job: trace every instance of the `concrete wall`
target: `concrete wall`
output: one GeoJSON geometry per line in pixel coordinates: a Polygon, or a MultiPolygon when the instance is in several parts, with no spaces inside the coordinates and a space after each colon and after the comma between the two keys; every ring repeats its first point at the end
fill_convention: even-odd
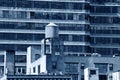
{"type": "Polygon", "coordinates": [[[42,57],[35,61],[35,62],[31,63],[31,66],[30,65],[31,73],[30,73],[31,75],[35,75],[35,74],[38,75],[38,74],[46,73],[47,70],[46,70],[46,56],[45,55],[41,56],[42,57]],[[40,66],[40,70],[38,69],[38,66],[40,66]],[[35,68],[35,73],[34,71],[33,68],[35,68]],[[39,71],[38,70],[39,70],[39,71]]]}
{"type": "Polygon", "coordinates": [[[120,80],[120,71],[116,72],[113,72],[112,75],[112,80],[120,80]]]}
{"type": "Polygon", "coordinates": [[[7,80],[7,76],[5,75],[1,77],[0,76],[0,80],[7,80]]]}
{"type": "Polygon", "coordinates": [[[41,50],[36,46],[30,46],[29,48],[28,46],[27,53],[27,74],[38,74],[43,73],[41,72],[46,72],[46,55],[41,54],[41,50]],[[40,54],[40,58],[36,60],[35,59],[35,54],[40,54]],[[40,66],[40,71],[38,71],[38,66],[40,66]],[[35,68],[35,73],[33,69],[33,68],[35,68]],[[41,73],[39,73],[39,72],[40,72],[41,73]]]}
{"type": "Polygon", "coordinates": [[[99,80],[99,75],[98,68],[86,68],[84,71],[84,75],[85,79],[83,80],[99,80]],[[94,70],[95,72],[95,74],[91,74],[91,70],[94,70]]]}

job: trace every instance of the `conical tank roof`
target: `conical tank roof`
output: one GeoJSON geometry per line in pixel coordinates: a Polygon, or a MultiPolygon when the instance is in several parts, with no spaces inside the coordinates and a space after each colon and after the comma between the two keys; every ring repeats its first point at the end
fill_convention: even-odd
{"type": "Polygon", "coordinates": [[[50,27],[59,26],[53,23],[48,23],[50,24],[46,25],[46,27],[50,27]]]}

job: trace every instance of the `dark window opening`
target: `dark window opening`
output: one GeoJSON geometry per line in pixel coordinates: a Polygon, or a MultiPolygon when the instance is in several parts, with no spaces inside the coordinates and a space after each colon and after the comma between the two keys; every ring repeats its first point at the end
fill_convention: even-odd
{"type": "Polygon", "coordinates": [[[90,74],[93,75],[97,74],[96,73],[96,70],[90,70],[90,74]]]}
{"type": "Polygon", "coordinates": [[[33,73],[35,73],[36,72],[36,68],[34,66],[33,68],[33,73]]]}
{"type": "Polygon", "coordinates": [[[57,69],[57,62],[53,62],[52,67],[52,69],[57,69]]]}

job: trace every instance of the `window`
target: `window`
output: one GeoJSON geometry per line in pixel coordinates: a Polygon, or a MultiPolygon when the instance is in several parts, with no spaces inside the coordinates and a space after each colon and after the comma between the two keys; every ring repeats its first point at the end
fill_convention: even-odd
{"type": "Polygon", "coordinates": [[[36,72],[36,68],[34,66],[33,68],[33,73],[35,73],[36,72]]]}
{"type": "Polygon", "coordinates": [[[27,8],[39,8],[54,9],[73,9],[77,10],[86,9],[84,7],[86,6],[82,3],[78,3],[64,2],[56,2],[50,1],[52,2],[48,1],[31,1],[17,0],[10,0],[6,1],[4,0],[0,0],[0,6],[2,6],[7,7],[5,6],[10,7],[20,7],[24,8],[22,7],[27,8]]]}
{"type": "Polygon", "coordinates": [[[85,19],[85,15],[84,14],[80,14],[82,15],[79,15],[79,20],[84,20],[85,19]]]}
{"type": "Polygon", "coordinates": [[[119,24],[120,22],[119,23],[120,18],[118,17],[113,17],[113,23],[115,24],[119,24]]]}
{"type": "Polygon", "coordinates": [[[66,18],[66,14],[64,13],[51,13],[51,16],[53,20],[65,20],[66,18]]]}
{"type": "Polygon", "coordinates": [[[26,68],[22,68],[22,73],[25,74],[26,74],[26,68]]]}
{"type": "MultiPolygon", "coordinates": [[[[0,46],[0,50],[7,50],[5,49],[11,50],[24,51],[28,50],[27,49],[28,46],[29,48],[29,45],[21,45],[17,44],[19,45],[9,44],[1,44],[0,46]]],[[[39,45],[38,44],[38,46],[39,46],[39,45]]]]}
{"type": "Polygon", "coordinates": [[[109,70],[112,71],[113,71],[113,64],[109,64],[109,70]]]}
{"type": "Polygon", "coordinates": [[[45,54],[51,54],[51,49],[50,45],[45,45],[45,54]]]}
{"type": "Polygon", "coordinates": [[[115,44],[120,44],[120,41],[119,43],[120,39],[120,38],[112,38],[112,43],[115,44]]]}
{"type": "Polygon", "coordinates": [[[93,75],[97,74],[96,73],[96,70],[90,70],[90,74],[93,75]]]}
{"type": "Polygon", "coordinates": [[[95,63],[95,67],[99,69],[99,73],[107,73],[108,69],[108,64],[102,63],[95,63]]]}
{"type": "Polygon", "coordinates": [[[0,66],[0,76],[3,76],[4,72],[4,66],[0,66]]]}
{"type": "Polygon", "coordinates": [[[3,11],[3,16],[4,18],[8,18],[9,16],[9,11],[3,11]]]}
{"type": "Polygon", "coordinates": [[[92,22],[90,23],[112,23],[112,18],[110,17],[100,17],[92,16],[90,21],[92,22]]]}
{"type": "Polygon", "coordinates": [[[16,18],[21,19],[26,19],[27,17],[27,12],[23,11],[17,11],[15,15],[16,15],[16,18]]]}
{"type": "Polygon", "coordinates": [[[65,71],[68,73],[74,73],[78,72],[78,63],[66,62],[65,65],[65,71]]]}
{"type": "Polygon", "coordinates": [[[71,13],[67,14],[68,16],[68,20],[73,20],[73,14],[69,14],[71,13]]]}
{"type": "Polygon", "coordinates": [[[50,19],[51,17],[50,13],[45,13],[47,12],[42,13],[38,13],[40,12],[36,13],[38,12],[34,13],[34,19],[50,19]]]}
{"type": "Polygon", "coordinates": [[[33,19],[35,18],[35,12],[30,12],[30,18],[33,19]]]}
{"type": "Polygon", "coordinates": [[[3,11],[1,14],[2,17],[5,18],[10,18],[19,19],[23,19],[27,18],[27,12],[23,11],[3,11]],[[3,12],[3,17],[2,15],[3,12]]]}
{"type": "Polygon", "coordinates": [[[0,55],[0,62],[4,62],[4,55],[0,55]]]}
{"type": "Polygon", "coordinates": [[[108,76],[106,75],[99,75],[99,80],[108,80],[108,76]]]}
{"type": "Polygon", "coordinates": [[[118,0],[101,0],[103,1],[97,0],[91,0],[91,2],[99,3],[110,2],[116,2],[118,0]]]}
{"type": "Polygon", "coordinates": [[[72,35],[72,41],[77,41],[84,42],[84,40],[85,34],[84,36],[82,35],[72,35]]]}
{"type": "Polygon", "coordinates": [[[78,74],[73,74],[75,75],[70,75],[72,76],[72,80],[78,80],[78,74]]]}
{"type": "Polygon", "coordinates": [[[51,8],[54,9],[66,9],[69,3],[63,2],[51,2],[51,8]]]}
{"type": "Polygon", "coordinates": [[[22,72],[20,67],[19,69],[18,67],[18,73],[21,73],[22,72]]]}
{"type": "MultiPolygon", "coordinates": [[[[66,14],[64,13],[51,13],[43,12],[45,13],[35,12],[37,13],[31,12],[31,18],[36,19],[46,19],[59,20],[66,20],[66,14]],[[32,16],[33,15],[35,16],[32,16]]],[[[72,19],[73,19],[73,18],[72,17],[72,19]]]]}
{"type": "Polygon", "coordinates": [[[16,55],[15,58],[15,62],[19,62],[23,63],[26,62],[26,55],[16,55]]]}
{"type": "Polygon", "coordinates": [[[111,38],[101,37],[95,37],[97,38],[93,38],[95,39],[95,43],[98,44],[110,44],[111,38]]]}
{"type": "Polygon", "coordinates": [[[52,69],[57,69],[57,62],[53,62],[52,65],[52,69]]]}
{"type": "Polygon", "coordinates": [[[16,66],[15,69],[15,74],[17,75],[26,74],[26,67],[22,66],[16,66]]]}
{"type": "Polygon", "coordinates": [[[37,8],[50,8],[50,4],[49,1],[34,1],[34,7],[37,8]]]}
{"type": "Polygon", "coordinates": [[[40,65],[38,65],[38,75],[40,72],[40,65]]]}
{"type": "Polygon", "coordinates": [[[85,64],[83,63],[81,63],[81,69],[84,69],[85,68],[85,64]]]}
{"type": "Polygon", "coordinates": [[[109,48],[94,48],[95,52],[96,53],[97,53],[101,54],[105,56],[106,55],[110,55],[111,54],[111,50],[113,49],[109,48]]]}
{"type": "Polygon", "coordinates": [[[81,75],[81,80],[84,80],[84,75],[81,75]]]}
{"type": "MultiPolygon", "coordinates": [[[[71,25],[67,24],[62,24],[64,25],[58,24],[59,25],[59,29],[62,30],[68,31],[66,30],[73,31],[84,31],[86,28],[86,26],[81,24],[82,25],[69,24],[71,25]]],[[[87,28],[88,30],[88,27],[87,28]]]]}
{"type": "Polygon", "coordinates": [[[34,13],[34,17],[32,18],[39,19],[46,19],[59,20],[66,20],[66,14],[64,13],[49,13],[45,12],[43,13],[34,13]]]}
{"type": "Polygon", "coordinates": [[[3,16],[3,12],[4,11],[0,10],[0,18],[4,17],[3,16]]]}
{"type": "Polygon", "coordinates": [[[63,34],[65,35],[61,34],[60,35],[60,39],[62,39],[64,41],[68,41],[68,34],[63,34]]]}
{"type": "Polygon", "coordinates": [[[80,10],[84,9],[84,5],[85,6],[83,3],[74,3],[74,7],[73,5],[74,9],[76,9],[80,10]]]}
{"type": "Polygon", "coordinates": [[[64,45],[64,52],[84,52],[85,48],[87,47],[85,46],[79,46],[75,45],[77,46],[69,45],[64,45]]]}

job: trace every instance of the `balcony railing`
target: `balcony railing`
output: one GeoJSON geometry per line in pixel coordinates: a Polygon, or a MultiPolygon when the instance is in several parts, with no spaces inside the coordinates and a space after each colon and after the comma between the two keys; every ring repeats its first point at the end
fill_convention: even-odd
{"type": "Polygon", "coordinates": [[[97,48],[120,48],[120,45],[118,44],[91,44],[90,47],[97,48]]]}
{"type": "MultiPolygon", "coordinates": [[[[23,40],[0,40],[0,44],[18,44],[31,45],[41,45],[41,41],[37,41],[23,40]]],[[[83,42],[69,41],[65,41],[64,40],[63,45],[90,45],[89,42],[83,42]]]]}
{"type": "Polygon", "coordinates": [[[67,9],[48,9],[34,8],[25,8],[11,7],[0,7],[0,10],[9,10],[13,11],[11,10],[18,11],[26,11],[31,12],[29,11],[36,12],[50,12],[55,13],[53,12],[66,13],[89,13],[89,11],[84,9],[85,10],[81,10],[67,9]]]}
{"type": "Polygon", "coordinates": [[[92,34],[89,36],[94,37],[108,37],[115,38],[119,38],[120,36],[119,34],[92,34]]]}
{"type": "Polygon", "coordinates": [[[90,5],[93,6],[120,6],[120,4],[117,2],[97,2],[99,3],[95,2],[91,2],[90,5]]]}
{"type": "Polygon", "coordinates": [[[89,22],[87,21],[82,20],[78,21],[74,20],[52,20],[38,19],[16,19],[4,18],[0,18],[0,21],[11,22],[27,22],[40,23],[50,23],[50,22],[62,24],[89,24],[89,22]]]}
{"type": "Polygon", "coordinates": [[[28,33],[32,34],[30,33],[35,34],[44,34],[45,31],[43,30],[31,30],[27,29],[29,30],[21,29],[0,29],[0,33],[28,33]]]}
{"type": "MultiPolygon", "coordinates": [[[[24,34],[26,33],[29,34],[27,33],[32,34],[30,33],[35,34],[45,34],[45,31],[43,30],[31,30],[27,29],[29,30],[21,29],[0,29],[0,33],[24,33],[24,34]]],[[[77,34],[82,35],[89,35],[91,33],[84,31],[71,31],[67,30],[69,31],[60,30],[59,33],[60,34],[75,34],[79,35],[77,34]]]]}

